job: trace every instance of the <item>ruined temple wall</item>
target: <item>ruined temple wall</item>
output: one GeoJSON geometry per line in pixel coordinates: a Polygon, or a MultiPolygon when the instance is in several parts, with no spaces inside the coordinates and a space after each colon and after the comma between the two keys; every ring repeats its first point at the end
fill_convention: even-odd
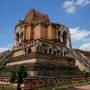
{"type": "Polygon", "coordinates": [[[57,32],[57,31],[53,25],[51,24],[49,25],[48,26],[48,37],[47,35],[48,38],[46,39],[53,40],[58,39],[57,35],[58,37],[57,32]]]}
{"type": "Polygon", "coordinates": [[[41,39],[47,39],[47,25],[43,24],[41,24],[41,39]]]}
{"type": "Polygon", "coordinates": [[[35,26],[34,29],[34,40],[39,39],[47,39],[47,26],[44,24],[39,24],[35,26]]]}
{"type": "Polygon", "coordinates": [[[34,39],[40,39],[41,37],[40,38],[41,34],[41,25],[40,24],[34,27],[34,39]]]}
{"type": "Polygon", "coordinates": [[[30,25],[29,25],[26,30],[26,40],[28,40],[28,41],[32,39],[34,39],[34,34],[33,27],[30,25]]]}

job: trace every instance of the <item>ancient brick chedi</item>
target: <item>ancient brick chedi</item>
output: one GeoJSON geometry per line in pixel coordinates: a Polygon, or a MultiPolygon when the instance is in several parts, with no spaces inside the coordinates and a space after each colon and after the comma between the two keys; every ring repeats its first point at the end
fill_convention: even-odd
{"type": "MultiPolygon", "coordinates": [[[[76,75],[78,70],[78,69],[75,65],[75,59],[79,59],[76,55],[75,51],[72,50],[71,41],[71,36],[69,30],[70,29],[66,26],[58,23],[52,23],[49,19],[48,15],[46,15],[35,10],[32,10],[26,15],[25,19],[20,21],[15,27],[15,31],[14,35],[15,35],[14,39],[14,43],[13,50],[12,50],[3,57],[0,61],[0,63],[7,66],[8,67],[15,66],[23,64],[27,69],[28,74],[33,77],[38,76],[52,76],[69,75],[76,75]]],[[[87,69],[86,64],[81,67],[86,67],[83,69],[87,69]]],[[[77,64],[79,65],[80,63],[78,62],[77,64]]]]}
{"type": "Polygon", "coordinates": [[[19,46],[17,45],[22,45],[22,44],[27,42],[33,40],[41,39],[56,42],[54,43],[58,43],[64,45],[68,47],[71,47],[71,43],[69,30],[68,27],[65,26],[60,24],[52,23],[50,21],[48,17],[48,15],[43,14],[34,10],[33,10],[29,12],[25,18],[23,22],[22,20],[16,27],[15,36],[15,47],[19,46]]]}

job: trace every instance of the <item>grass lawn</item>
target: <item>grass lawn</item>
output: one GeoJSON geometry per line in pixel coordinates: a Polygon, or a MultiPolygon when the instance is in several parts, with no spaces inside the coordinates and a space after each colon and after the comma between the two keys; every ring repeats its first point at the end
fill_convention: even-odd
{"type": "Polygon", "coordinates": [[[0,85],[0,90],[16,90],[16,88],[10,85],[0,85]]]}

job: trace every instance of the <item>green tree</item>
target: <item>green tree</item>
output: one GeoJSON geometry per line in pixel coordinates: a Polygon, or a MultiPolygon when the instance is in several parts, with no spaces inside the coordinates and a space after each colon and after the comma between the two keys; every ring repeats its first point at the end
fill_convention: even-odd
{"type": "Polygon", "coordinates": [[[11,83],[15,83],[16,81],[17,85],[17,90],[21,90],[21,87],[20,87],[24,80],[27,76],[27,73],[25,67],[22,65],[18,67],[20,68],[16,69],[18,70],[12,71],[12,73],[10,81],[11,83]]]}
{"type": "Polygon", "coordinates": [[[90,77],[90,72],[85,72],[85,77],[90,77]]]}
{"type": "Polygon", "coordinates": [[[10,81],[11,83],[15,83],[16,81],[15,82],[16,78],[16,71],[12,71],[12,73],[10,81]]]}
{"type": "Polygon", "coordinates": [[[81,71],[81,75],[85,77],[90,77],[90,72],[83,70],[85,71],[81,71]]]}

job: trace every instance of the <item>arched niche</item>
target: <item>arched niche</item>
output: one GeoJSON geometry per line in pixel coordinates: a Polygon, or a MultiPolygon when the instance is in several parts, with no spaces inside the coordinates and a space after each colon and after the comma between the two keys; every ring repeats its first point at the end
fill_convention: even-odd
{"type": "Polygon", "coordinates": [[[29,55],[32,51],[31,47],[28,47],[28,53],[29,55]]]}
{"type": "Polygon", "coordinates": [[[17,32],[16,35],[16,41],[19,42],[19,32],[17,32]]]}
{"type": "Polygon", "coordinates": [[[63,37],[62,35],[63,40],[63,44],[66,45],[67,45],[67,41],[68,35],[66,31],[63,31],[63,37]]]}
{"type": "Polygon", "coordinates": [[[23,32],[21,32],[21,38],[23,38],[23,32]]]}
{"type": "Polygon", "coordinates": [[[49,48],[49,54],[52,54],[52,48],[49,48]]]}
{"type": "Polygon", "coordinates": [[[60,42],[60,31],[58,31],[58,39],[60,42]]]}

